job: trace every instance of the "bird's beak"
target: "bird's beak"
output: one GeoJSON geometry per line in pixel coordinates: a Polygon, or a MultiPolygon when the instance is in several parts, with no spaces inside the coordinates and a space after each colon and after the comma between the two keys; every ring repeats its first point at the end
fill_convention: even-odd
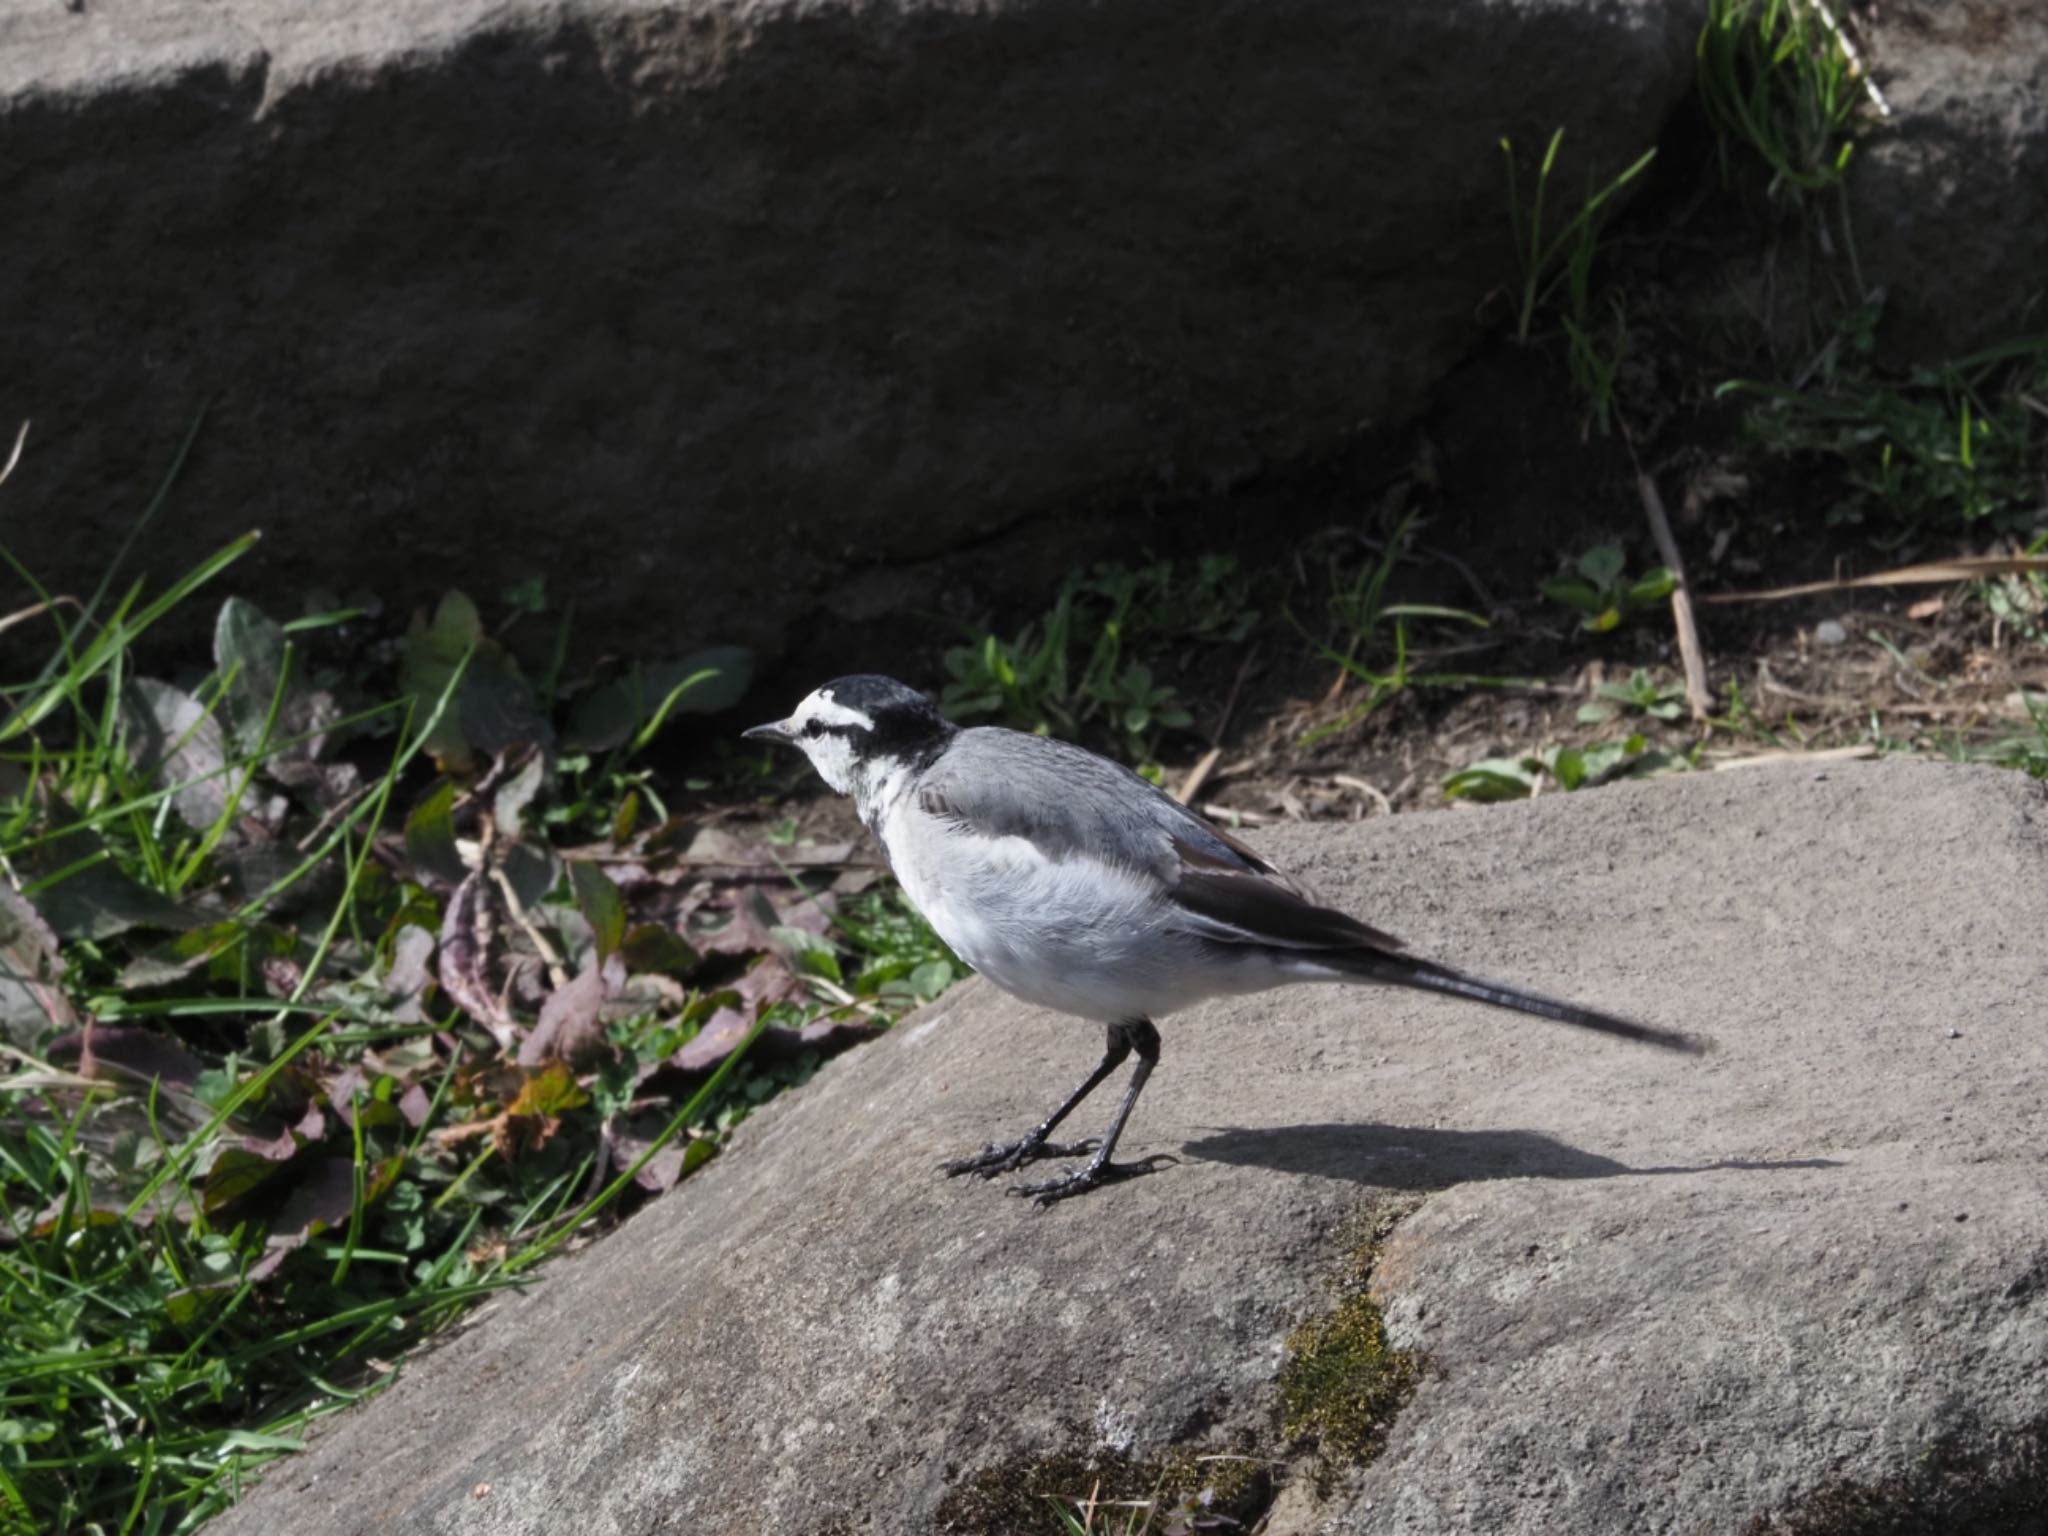
{"type": "Polygon", "coordinates": [[[795,735],[787,721],[775,721],[749,728],[741,733],[744,739],[753,740],[762,740],[786,744],[795,739],[795,735]]]}

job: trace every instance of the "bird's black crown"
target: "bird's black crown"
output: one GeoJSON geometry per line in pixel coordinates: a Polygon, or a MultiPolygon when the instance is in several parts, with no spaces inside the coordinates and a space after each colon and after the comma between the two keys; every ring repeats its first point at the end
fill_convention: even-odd
{"type": "Polygon", "coordinates": [[[932,699],[898,680],[877,674],[860,674],[839,678],[825,684],[821,691],[839,704],[866,714],[875,723],[872,733],[850,732],[863,756],[889,756],[913,761],[934,756],[958,730],[940,714],[932,699]]]}

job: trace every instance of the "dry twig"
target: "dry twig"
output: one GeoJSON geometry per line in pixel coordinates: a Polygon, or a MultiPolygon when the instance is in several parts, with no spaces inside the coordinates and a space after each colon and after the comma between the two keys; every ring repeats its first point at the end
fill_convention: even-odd
{"type": "MultiPolygon", "coordinates": [[[[1655,481],[1638,465],[1638,485],[1643,507],[1662,560],[1676,578],[1670,601],[1684,670],[1687,699],[1694,722],[1705,722],[1712,713],[1712,696],[1682,556],[1673,536],[1655,481]]],[[[1629,444],[1632,459],[1635,451],[1629,444]]]]}
{"type": "Polygon", "coordinates": [[[1212,746],[1198,761],[1175,793],[1175,797],[1183,804],[1188,804],[1210,776],[1221,755],[1220,747],[1212,746]]]}
{"type": "Polygon", "coordinates": [[[1775,601],[1840,590],[1949,583],[2048,571],[2048,556],[2005,555],[1960,557],[1943,561],[1925,562],[1865,576],[1825,580],[1763,590],[1709,595],[1704,601],[1719,604],[1775,601]]]}

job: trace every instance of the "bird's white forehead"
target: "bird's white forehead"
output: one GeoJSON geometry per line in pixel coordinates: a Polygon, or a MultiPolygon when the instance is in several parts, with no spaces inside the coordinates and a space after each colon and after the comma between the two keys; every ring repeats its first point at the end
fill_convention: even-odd
{"type": "Polygon", "coordinates": [[[873,719],[867,713],[836,701],[828,689],[820,688],[804,699],[793,716],[793,724],[800,729],[814,719],[828,726],[852,726],[871,731],[874,727],[873,719]]]}

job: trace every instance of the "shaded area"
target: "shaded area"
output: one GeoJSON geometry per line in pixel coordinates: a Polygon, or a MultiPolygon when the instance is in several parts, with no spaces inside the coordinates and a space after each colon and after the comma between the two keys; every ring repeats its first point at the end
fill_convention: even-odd
{"type": "Polygon", "coordinates": [[[1262,1167],[1282,1172],[1352,1180],[1378,1188],[1407,1191],[1435,1191],[1477,1180],[1520,1178],[1584,1179],[1744,1170],[1814,1169],[1841,1166],[1836,1160],[1820,1158],[1773,1160],[1726,1159],[1690,1164],[1635,1167],[1530,1130],[1456,1130],[1363,1124],[1312,1123],[1277,1128],[1222,1128],[1182,1147],[1187,1156],[1207,1161],[1262,1167]]]}
{"type": "Polygon", "coordinates": [[[1969,1451],[1953,1441],[1936,1444],[1908,1472],[1872,1485],[1843,1480],[1812,1490],[1780,1513],[1756,1516],[1743,1527],[1741,1536],[2042,1536],[2048,1528],[2048,1418],[1982,1448],[1969,1451]]]}

